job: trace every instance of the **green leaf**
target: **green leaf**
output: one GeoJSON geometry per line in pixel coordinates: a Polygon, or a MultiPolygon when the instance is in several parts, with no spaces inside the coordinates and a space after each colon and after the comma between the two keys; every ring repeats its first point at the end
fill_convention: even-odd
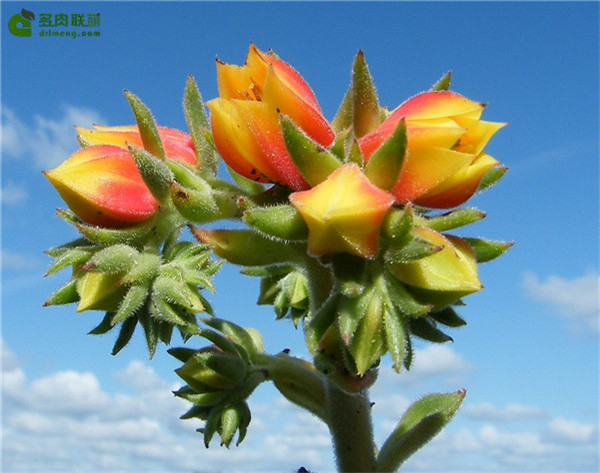
{"type": "Polygon", "coordinates": [[[199,169],[204,174],[216,176],[218,165],[217,156],[212,145],[207,139],[203,130],[208,130],[210,126],[198,88],[192,75],[189,75],[186,82],[183,100],[183,106],[186,120],[194,146],[199,169]]]}
{"type": "Polygon", "coordinates": [[[437,216],[425,219],[425,223],[427,227],[439,232],[467,225],[482,219],[485,218],[486,214],[478,209],[472,208],[465,208],[456,210],[437,216]]]}
{"type": "Polygon", "coordinates": [[[284,139],[288,153],[296,165],[307,182],[313,187],[324,181],[330,174],[342,165],[335,155],[326,148],[316,142],[309,137],[286,116],[281,116],[281,122],[284,139]]]}
{"type": "Polygon", "coordinates": [[[431,88],[430,91],[445,91],[449,90],[451,81],[451,71],[449,71],[441,77],[431,88]]]}
{"type": "Polygon", "coordinates": [[[154,119],[148,107],[134,94],[126,90],[125,89],[124,93],[134,113],[144,148],[150,153],[165,162],[166,157],[160,136],[154,119]]]}
{"type": "Polygon", "coordinates": [[[478,263],[487,262],[496,258],[503,254],[508,249],[513,246],[514,242],[495,241],[476,238],[468,238],[467,237],[463,238],[472,249],[478,263]]]}
{"type": "Polygon", "coordinates": [[[355,137],[359,138],[375,129],[382,123],[383,119],[382,111],[379,105],[376,90],[365,60],[363,51],[359,51],[354,62],[352,72],[352,86],[353,124],[355,137]]]}
{"type": "Polygon", "coordinates": [[[441,430],[452,418],[460,406],[465,395],[465,390],[460,390],[454,393],[442,394],[432,394],[424,397],[410,406],[394,430],[383,445],[377,456],[376,471],[381,472],[396,471],[403,462],[437,435],[441,430]]]}
{"type": "Polygon", "coordinates": [[[232,322],[223,319],[215,318],[205,318],[201,320],[207,325],[223,333],[228,339],[242,347],[246,352],[252,356],[262,352],[264,348],[262,341],[255,340],[248,332],[246,329],[232,322]]]}
{"type": "Polygon", "coordinates": [[[484,175],[480,182],[476,192],[482,191],[494,184],[505,174],[508,169],[507,167],[501,165],[497,165],[489,169],[484,175]]]}
{"type": "Polygon", "coordinates": [[[137,167],[146,185],[152,194],[158,201],[163,202],[168,196],[170,187],[170,183],[173,179],[173,174],[166,163],[144,149],[133,145],[128,145],[128,149],[134,158],[137,167]]]}
{"type": "Polygon", "coordinates": [[[404,119],[401,119],[392,135],[376,150],[367,163],[364,171],[369,180],[376,186],[385,190],[391,190],[396,185],[402,166],[405,157],[407,146],[406,124],[404,119]]]}
{"type": "Polygon", "coordinates": [[[269,207],[256,207],[245,211],[242,220],[251,227],[268,236],[284,240],[306,240],[308,237],[308,228],[304,220],[298,211],[292,205],[285,204],[269,207]]]}

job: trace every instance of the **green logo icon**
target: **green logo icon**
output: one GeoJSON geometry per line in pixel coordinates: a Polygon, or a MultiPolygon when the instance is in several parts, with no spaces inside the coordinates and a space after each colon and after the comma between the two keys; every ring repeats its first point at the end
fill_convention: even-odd
{"type": "Polygon", "coordinates": [[[13,35],[23,37],[31,36],[31,20],[35,20],[35,15],[33,12],[23,9],[22,9],[20,14],[16,14],[12,16],[9,20],[8,25],[9,30],[13,35]]]}

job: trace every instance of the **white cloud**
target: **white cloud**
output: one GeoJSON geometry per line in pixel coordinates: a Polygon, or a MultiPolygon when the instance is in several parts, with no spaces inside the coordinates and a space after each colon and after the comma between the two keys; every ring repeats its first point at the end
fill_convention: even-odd
{"type": "Polygon", "coordinates": [[[555,440],[561,442],[587,443],[595,439],[598,433],[598,428],[596,425],[588,423],[583,423],[567,420],[563,418],[553,418],[548,425],[548,434],[555,440]]]}
{"type": "Polygon", "coordinates": [[[16,183],[12,181],[7,181],[4,186],[0,190],[0,203],[7,205],[13,205],[18,204],[27,200],[28,195],[24,185],[16,183]]]}
{"type": "Polygon", "coordinates": [[[600,277],[597,272],[590,272],[582,276],[571,280],[556,276],[549,276],[545,281],[541,281],[535,274],[529,273],[524,275],[522,285],[530,297],[552,306],[562,316],[568,318],[579,326],[587,330],[591,330],[597,334],[599,333],[600,301],[599,293],[600,277]]]}
{"type": "Polygon", "coordinates": [[[536,406],[530,406],[518,404],[508,404],[502,408],[496,406],[488,402],[476,404],[466,404],[461,412],[470,417],[492,421],[522,420],[528,418],[538,418],[544,416],[544,411],[536,406]]]}
{"type": "Polygon", "coordinates": [[[29,270],[39,268],[42,262],[36,257],[3,249],[0,252],[0,261],[3,269],[22,270],[29,270]]]}
{"type": "Polygon", "coordinates": [[[94,123],[105,123],[102,117],[94,110],[67,105],[59,109],[60,116],[50,118],[37,115],[33,116],[33,124],[27,124],[10,109],[2,106],[2,151],[3,155],[14,158],[24,158],[31,162],[39,169],[46,169],[53,168],[65,159],[78,148],[74,126],[90,127],[94,123]]]}

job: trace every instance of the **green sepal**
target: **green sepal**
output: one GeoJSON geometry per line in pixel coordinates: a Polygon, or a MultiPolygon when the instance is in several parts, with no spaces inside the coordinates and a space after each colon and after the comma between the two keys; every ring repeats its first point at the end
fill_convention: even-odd
{"type": "Polygon", "coordinates": [[[235,433],[240,425],[241,420],[241,412],[234,406],[224,408],[221,415],[219,433],[221,439],[221,443],[220,445],[228,448],[235,433]]]}
{"type": "Polygon", "coordinates": [[[322,306],[317,309],[315,313],[311,315],[311,317],[306,319],[304,330],[306,346],[313,355],[316,351],[320,341],[327,331],[336,320],[337,315],[338,303],[341,296],[339,293],[334,293],[328,298],[322,306]]]}
{"type": "Polygon", "coordinates": [[[151,253],[141,253],[135,258],[135,263],[122,278],[122,284],[139,283],[144,282],[152,279],[157,273],[161,264],[161,256],[151,253]]]}
{"type": "Polygon", "coordinates": [[[196,352],[196,350],[192,348],[182,347],[175,347],[167,350],[169,354],[178,360],[184,363],[188,361],[196,352]]]}
{"type": "Polygon", "coordinates": [[[72,279],[66,283],[58,289],[52,293],[48,299],[44,302],[43,306],[58,305],[73,303],[79,301],[79,295],[77,291],[77,279],[72,279]]]}
{"type": "Polygon", "coordinates": [[[200,406],[209,406],[211,407],[219,404],[228,396],[228,391],[221,390],[213,391],[202,391],[198,392],[188,385],[173,393],[177,396],[200,406]]]}
{"type": "Polygon", "coordinates": [[[81,234],[90,242],[105,246],[121,243],[132,244],[140,243],[147,239],[151,233],[155,231],[157,222],[157,218],[155,217],[131,227],[120,229],[111,229],[87,224],[78,219],[71,210],[58,209],[55,215],[64,220],[68,223],[74,225],[81,234]]]}
{"type": "Polygon", "coordinates": [[[352,84],[345,94],[336,114],[331,123],[333,129],[337,135],[350,128],[353,124],[353,97],[352,84]]]}
{"type": "Polygon", "coordinates": [[[287,150],[294,163],[310,186],[313,187],[324,181],[334,171],[342,165],[335,155],[326,148],[312,140],[305,132],[286,116],[281,116],[281,122],[283,135],[287,150]]]}
{"type": "Polygon", "coordinates": [[[212,189],[209,183],[202,177],[198,174],[195,168],[188,164],[180,161],[172,160],[167,160],[166,163],[173,174],[175,180],[185,188],[190,188],[199,191],[210,192],[212,189]]]}
{"type": "Polygon", "coordinates": [[[391,356],[394,370],[399,373],[404,364],[407,354],[407,342],[408,334],[405,327],[405,323],[401,314],[394,310],[384,310],[383,324],[387,349],[391,356]]]}
{"type": "Polygon", "coordinates": [[[404,118],[399,121],[394,133],[373,153],[365,167],[365,174],[372,184],[382,189],[387,190],[393,189],[397,182],[405,156],[407,148],[407,137],[406,124],[404,118]]]}
{"type": "Polygon", "coordinates": [[[250,356],[253,356],[264,351],[264,347],[262,339],[254,337],[247,329],[224,319],[214,318],[203,318],[202,322],[211,327],[223,333],[228,339],[242,347],[250,356]]]}
{"type": "Polygon", "coordinates": [[[186,120],[193,142],[199,170],[204,174],[215,176],[217,172],[218,164],[217,157],[213,147],[204,134],[203,130],[209,129],[210,125],[203,105],[202,98],[195,81],[192,75],[188,75],[184,92],[183,103],[183,107],[186,120]]]}
{"type": "Polygon", "coordinates": [[[478,263],[487,262],[500,256],[511,247],[513,246],[514,242],[493,241],[484,239],[463,237],[463,240],[470,246],[474,253],[478,263]]]}
{"type": "Polygon", "coordinates": [[[410,236],[410,230],[412,229],[414,220],[414,213],[412,205],[406,205],[403,209],[393,208],[387,213],[382,224],[382,232],[384,236],[392,240],[398,244],[403,244],[408,243],[410,236]]]}
{"type": "Polygon", "coordinates": [[[149,288],[141,285],[132,285],[128,290],[120,304],[118,309],[111,320],[111,324],[114,325],[123,321],[134,314],[139,309],[140,309],[146,300],[149,293],[149,288]]]}
{"type": "Polygon", "coordinates": [[[75,265],[80,265],[88,261],[94,253],[94,248],[89,246],[87,247],[76,247],[66,250],[56,257],[44,275],[48,276],[55,273],[65,267],[75,265]]]}
{"type": "Polygon", "coordinates": [[[185,420],[195,418],[197,418],[201,420],[206,421],[211,410],[212,410],[212,406],[200,405],[193,405],[187,412],[180,416],[180,420],[185,420]]]}
{"type": "Polygon", "coordinates": [[[268,207],[255,207],[244,212],[242,219],[247,225],[268,236],[284,240],[306,240],[308,237],[308,228],[304,220],[298,211],[293,206],[284,204],[268,207]]]}
{"type": "Polygon", "coordinates": [[[357,141],[354,139],[350,145],[348,150],[347,157],[347,162],[354,163],[360,166],[361,168],[364,167],[364,157],[360,148],[357,141]]]}
{"type": "Polygon", "coordinates": [[[56,258],[71,250],[76,249],[93,249],[95,246],[90,245],[90,241],[84,238],[79,238],[65,244],[48,249],[43,253],[51,257],[56,258]]]}
{"type": "Polygon", "coordinates": [[[368,265],[366,259],[347,253],[340,253],[333,255],[332,260],[333,273],[337,284],[341,293],[346,296],[351,297],[356,297],[363,293],[368,284],[368,265]]]}
{"type": "Polygon", "coordinates": [[[346,345],[350,344],[358,328],[360,323],[367,313],[369,309],[372,299],[377,296],[373,290],[368,290],[357,297],[341,297],[338,306],[338,314],[337,323],[342,340],[346,345]]]}
{"type": "Polygon", "coordinates": [[[181,326],[186,325],[186,321],[181,316],[166,300],[161,297],[156,295],[153,290],[150,300],[149,307],[151,316],[158,321],[165,322],[172,325],[181,326]]]}
{"type": "Polygon", "coordinates": [[[233,264],[245,266],[260,266],[297,261],[306,254],[306,245],[285,243],[267,238],[252,230],[204,230],[196,228],[192,228],[193,235],[201,242],[210,245],[213,249],[214,253],[233,264]]]}
{"type": "Polygon", "coordinates": [[[447,73],[443,75],[440,79],[433,84],[430,90],[431,91],[445,91],[449,90],[451,82],[451,77],[452,71],[448,71],[447,73]]]}
{"type": "Polygon", "coordinates": [[[115,244],[99,251],[94,254],[82,268],[86,271],[101,273],[112,274],[126,273],[137,263],[137,259],[140,254],[136,249],[128,245],[122,244],[115,244]]]}
{"type": "Polygon", "coordinates": [[[221,418],[222,408],[214,408],[210,413],[208,417],[202,430],[203,434],[204,442],[205,447],[208,448],[211,440],[214,435],[218,430],[220,426],[220,422],[221,418]]]}
{"type": "Polygon", "coordinates": [[[112,355],[116,355],[120,351],[128,344],[134,334],[138,319],[134,317],[130,317],[121,324],[121,328],[112,350],[112,355]]]}
{"type": "Polygon", "coordinates": [[[137,167],[146,185],[154,197],[160,202],[164,202],[169,193],[170,183],[173,179],[173,174],[166,163],[144,149],[133,145],[129,144],[128,149],[135,161],[137,167]]]}
{"type": "Polygon", "coordinates": [[[479,183],[478,187],[476,191],[477,192],[483,191],[494,184],[505,174],[508,169],[506,166],[501,165],[497,165],[487,170],[479,183]]]}
{"type": "Polygon", "coordinates": [[[172,200],[178,212],[186,219],[191,222],[198,223],[210,222],[219,218],[219,209],[211,191],[201,191],[190,188],[184,187],[176,182],[171,182],[171,194],[172,200]]]}
{"type": "Polygon", "coordinates": [[[382,446],[377,456],[376,472],[384,472],[397,471],[401,464],[438,434],[441,430],[452,418],[460,406],[466,393],[463,389],[454,393],[444,394],[430,394],[413,403],[408,409],[394,430],[382,446]]]}
{"type": "Polygon", "coordinates": [[[374,295],[369,301],[365,314],[360,321],[357,329],[348,348],[356,367],[356,371],[358,375],[364,375],[379,359],[385,352],[385,347],[384,338],[381,333],[383,321],[382,313],[383,311],[383,302],[378,295],[374,295]]]}
{"type": "Polygon", "coordinates": [[[125,89],[124,93],[132,109],[138,126],[144,149],[164,162],[166,157],[160,136],[154,119],[148,107],[134,94],[125,89]]]}
{"type": "Polygon", "coordinates": [[[454,340],[452,338],[437,328],[436,327],[434,321],[427,317],[421,317],[417,318],[410,318],[409,321],[410,330],[413,335],[428,341],[435,343],[443,343],[454,340]]]}
{"type": "Polygon", "coordinates": [[[403,245],[390,245],[384,254],[384,259],[387,264],[392,264],[405,263],[416,260],[421,259],[436,253],[444,249],[444,246],[438,246],[417,236],[415,236],[407,243],[403,245]]]}
{"type": "Polygon", "coordinates": [[[234,171],[231,167],[227,166],[229,174],[235,183],[241,190],[250,195],[254,195],[259,194],[265,191],[264,186],[260,183],[252,180],[241,175],[234,171]]]}
{"type": "MultiPolygon", "coordinates": [[[[170,340],[172,332],[172,325],[154,319],[149,312],[147,305],[137,313],[137,318],[143,330],[148,351],[149,359],[152,359],[155,353],[160,339],[168,344],[170,340]]],[[[125,320],[136,319],[132,317],[125,320]]]]}
{"type": "Polygon", "coordinates": [[[236,407],[240,420],[238,427],[239,431],[238,438],[236,442],[236,446],[239,446],[246,436],[248,426],[251,420],[251,412],[249,408],[247,403],[244,401],[237,404],[236,407]]]}
{"type": "Polygon", "coordinates": [[[433,217],[423,219],[425,225],[431,229],[440,232],[452,229],[470,224],[480,220],[486,217],[486,213],[474,208],[462,208],[464,209],[459,209],[433,217]]]}
{"type": "Polygon", "coordinates": [[[375,129],[382,123],[384,116],[378,102],[377,93],[374,84],[364,57],[363,51],[359,51],[354,61],[352,72],[352,84],[351,88],[352,92],[353,128],[355,137],[359,138],[375,129]]]}
{"type": "Polygon", "coordinates": [[[455,328],[460,327],[466,325],[466,321],[456,313],[452,307],[447,307],[440,311],[432,312],[430,315],[434,320],[444,325],[455,328]]]}
{"type": "Polygon", "coordinates": [[[203,306],[198,296],[196,287],[188,285],[181,275],[175,277],[165,274],[160,274],[154,281],[152,287],[153,297],[162,299],[166,301],[170,304],[175,304],[193,313],[197,313],[203,311],[203,306]]]}
{"type": "Polygon", "coordinates": [[[105,315],[100,323],[94,328],[88,332],[88,335],[102,335],[108,333],[114,326],[110,323],[114,315],[114,312],[108,311],[105,315]]]}
{"type": "Polygon", "coordinates": [[[380,289],[380,292],[384,290],[393,307],[394,307],[403,314],[414,316],[422,315],[425,314],[431,310],[433,305],[423,304],[417,301],[402,283],[390,273],[386,271],[384,279],[385,283],[385,289],[380,289]]]}

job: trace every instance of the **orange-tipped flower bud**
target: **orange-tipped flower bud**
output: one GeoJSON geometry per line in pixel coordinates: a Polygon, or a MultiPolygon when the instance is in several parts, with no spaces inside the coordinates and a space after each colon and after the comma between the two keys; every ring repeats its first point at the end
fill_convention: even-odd
{"type": "Polygon", "coordinates": [[[90,224],[113,228],[118,228],[144,221],[152,216],[157,210],[159,205],[144,182],[131,154],[119,147],[110,145],[99,145],[85,147],[74,153],[54,170],[43,172],[73,212],[82,220],[90,224]]]}
{"type": "Polygon", "coordinates": [[[487,171],[500,163],[482,151],[489,140],[504,124],[482,121],[480,117],[485,104],[472,101],[457,93],[446,91],[432,91],[420,94],[408,100],[401,105],[376,129],[359,140],[359,145],[366,161],[394,131],[402,118],[406,121],[408,138],[408,148],[401,172],[397,182],[392,191],[398,203],[414,202],[419,205],[435,208],[450,208],[461,204],[473,195],[487,171]]]}
{"type": "Polygon", "coordinates": [[[272,53],[263,53],[252,44],[249,49],[245,65],[239,66],[217,62],[217,72],[220,97],[207,103],[211,113],[211,123],[215,144],[219,152],[228,165],[241,175],[259,182],[273,182],[285,185],[295,190],[306,189],[308,185],[286,150],[280,123],[280,114],[286,115],[312,139],[323,146],[330,146],[335,136],[331,127],[323,116],[313,92],[301,76],[288,64],[282,61],[272,53]]]}

